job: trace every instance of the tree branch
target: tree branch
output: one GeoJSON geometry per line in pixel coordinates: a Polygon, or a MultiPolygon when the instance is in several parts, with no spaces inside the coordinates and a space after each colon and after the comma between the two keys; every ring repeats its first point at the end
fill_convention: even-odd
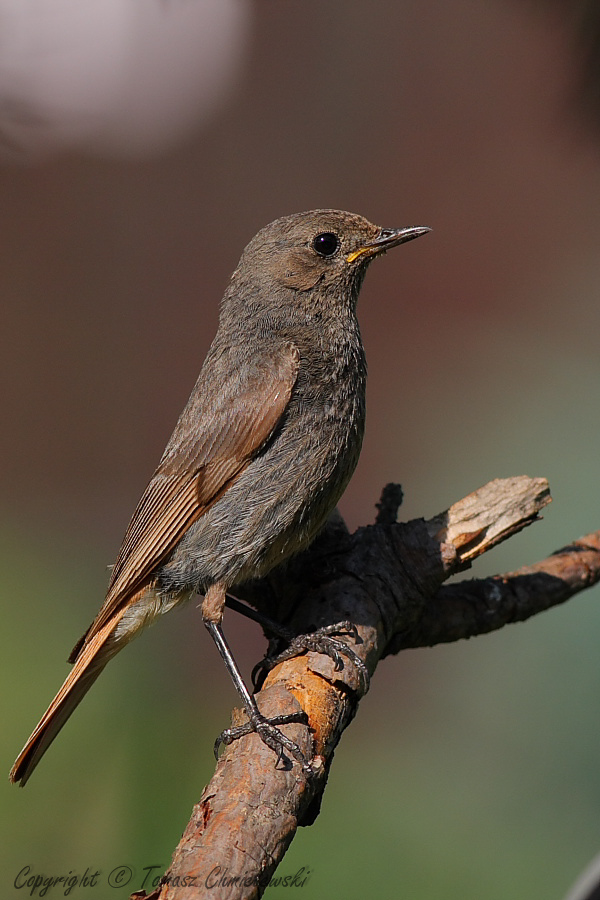
{"type": "MultiPolygon", "coordinates": [[[[472,560],[533,522],[551,499],[546,479],[521,477],[492,481],[429,521],[417,520],[402,524],[396,521],[401,494],[396,486],[388,486],[381,497],[377,523],[350,535],[337,513],[311,548],[262,581],[246,585],[240,595],[268,615],[299,633],[347,619],[356,625],[360,642],[352,647],[373,674],[380,658],[406,648],[437,644],[484,633],[524,619],[560,603],[600,580],[600,532],[593,533],[534,565],[504,575],[443,586],[448,577],[470,566],[472,560]]],[[[228,746],[192,815],[163,884],[151,898],[260,898],[299,826],[312,823],[318,811],[334,749],[357,709],[361,691],[360,677],[349,663],[338,673],[331,659],[313,652],[282,662],[270,672],[256,698],[263,714],[271,716],[304,710],[308,723],[285,726],[286,732],[314,762],[316,774],[308,780],[298,765],[285,761],[275,766],[274,754],[253,734],[228,746]]],[[[244,720],[244,713],[234,710],[234,724],[244,720]]]]}

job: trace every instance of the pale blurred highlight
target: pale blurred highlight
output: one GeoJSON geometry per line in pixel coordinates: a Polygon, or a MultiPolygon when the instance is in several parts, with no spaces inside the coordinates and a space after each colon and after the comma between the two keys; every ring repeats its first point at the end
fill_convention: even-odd
{"type": "Polygon", "coordinates": [[[83,148],[99,154],[134,156],[157,153],[181,139],[228,97],[240,76],[249,29],[249,4],[241,0],[29,0],[0,0],[0,158],[33,158],[69,148],[83,148]]]}

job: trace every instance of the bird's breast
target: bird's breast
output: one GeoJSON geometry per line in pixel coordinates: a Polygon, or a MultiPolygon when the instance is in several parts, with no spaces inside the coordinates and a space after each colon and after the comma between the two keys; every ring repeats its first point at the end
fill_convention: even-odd
{"type": "Polygon", "coordinates": [[[194,587],[200,590],[212,583],[222,581],[231,586],[246,579],[260,577],[291,555],[305,548],[321,529],[345,489],[358,461],[364,431],[366,368],[360,337],[341,346],[323,346],[322,337],[313,335],[312,342],[300,342],[300,364],[298,377],[286,410],[270,438],[216,502],[189,529],[160,573],[162,584],[169,589],[194,587]]]}

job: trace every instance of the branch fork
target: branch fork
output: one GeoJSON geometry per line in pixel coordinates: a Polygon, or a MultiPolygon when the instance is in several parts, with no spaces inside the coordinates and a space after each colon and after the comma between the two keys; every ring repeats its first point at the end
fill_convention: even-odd
{"type": "MultiPolygon", "coordinates": [[[[562,602],[600,580],[600,531],[585,536],[540,562],[503,575],[444,584],[449,577],[468,568],[477,557],[539,519],[541,510],[552,500],[546,479],[523,476],[491,481],[430,520],[397,521],[401,490],[396,484],[384,488],[375,524],[349,534],[340,516],[335,512],[323,533],[307,551],[261,581],[247,584],[240,596],[297,634],[345,620],[354,623],[359,637],[351,646],[372,675],[382,657],[402,650],[472,637],[525,619],[562,602]]],[[[330,657],[310,652],[281,662],[269,672],[256,698],[261,712],[269,717],[304,712],[308,723],[284,725],[285,732],[313,762],[314,775],[308,777],[300,766],[284,759],[277,764],[273,754],[254,733],[236,741],[225,750],[193,813],[161,887],[150,896],[140,892],[132,896],[164,900],[206,898],[260,898],[300,825],[312,824],[317,815],[333,754],[343,732],[356,713],[363,689],[359,672],[346,661],[340,672],[330,657]],[[230,874],[220,880],[214,877],[214,868],[230,874]]],[[[243,721],[241,711],[233,711],[233,725],[243,721]]]]}

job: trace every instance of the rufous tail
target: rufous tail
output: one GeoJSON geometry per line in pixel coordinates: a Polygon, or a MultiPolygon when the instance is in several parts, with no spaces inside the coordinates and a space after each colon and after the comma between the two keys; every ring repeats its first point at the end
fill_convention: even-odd
{"type": "Polygon", "coordinates": [[[17,758],[9,775],[11,782],[18,783],[23,786],[58,733],[102,671],[108,662],[126,641],[116,643],[109,640],[125,611],[123,608],[89,640],[82,646],[71,671],[17,758]]]}

